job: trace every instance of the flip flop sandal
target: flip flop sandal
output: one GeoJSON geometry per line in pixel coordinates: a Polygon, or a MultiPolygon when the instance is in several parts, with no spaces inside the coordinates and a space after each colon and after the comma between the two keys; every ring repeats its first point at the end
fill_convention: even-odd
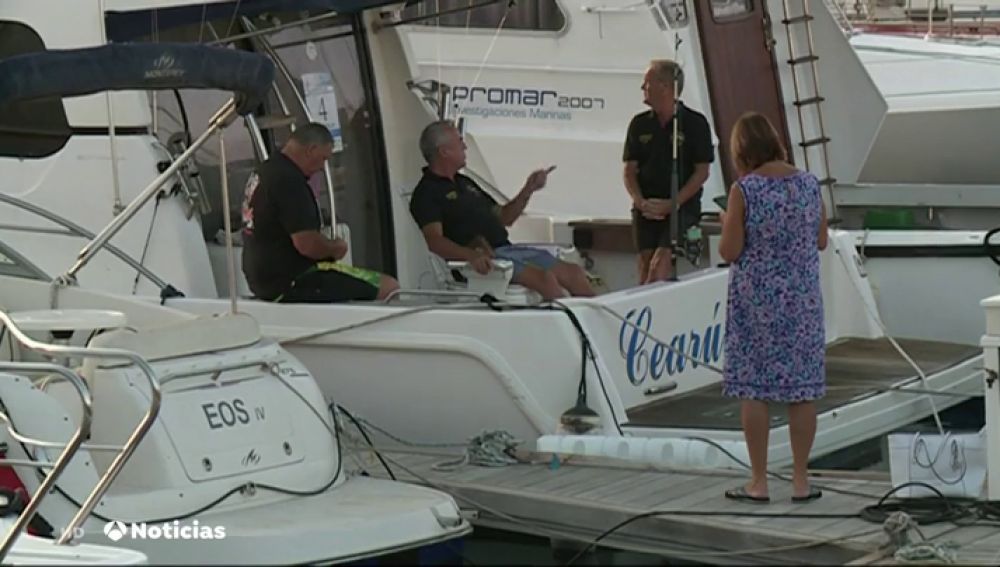
{"type": "Polygon", "coordinates": [[[822,496],[822,491],[815,487],[810,486],[808,494],[801,496],[792,496],[791,500],[794,503],[803,503],[818,499],[822,496]]]}
{"type": "Polygon", "coordinates": [[[747,492],[745,487],[741,486],[741,487],[736,488],[725,491],[725,497],[729,499],[736,500],[758,503],[769,503],[771,499],[767,496],[755,496],[747,492]]]}

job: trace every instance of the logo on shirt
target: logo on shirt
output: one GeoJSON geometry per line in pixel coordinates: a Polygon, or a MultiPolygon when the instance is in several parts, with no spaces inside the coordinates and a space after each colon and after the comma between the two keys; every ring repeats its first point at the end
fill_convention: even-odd
{"type": "Polygon", "coordinates": [[[451,200],[457,200],[458,196],[458,195],[457,191],[453,191],[446,194],[446,199],[451,200]]]}
{"type": "MultiPolygon", "coordinates": [[[[642,144],[646,144],[650,142],[653,138],[653,134],[640,134],[638,137],[639,142],[642,144]]],[[[676,137],[678,145],[683,145],[685,141],[685,137],[683,132],[678,132],[676,137]]]]}
{"type": "Polygon", "coordinates": [[[241,209],[241,215],[244,233],[249,234],[253,233],[254,221],[253,209],[251,205],[252,197],[259,185],[259,177],[257,173],[252,173],[247,182],[244,193],[241,209]]]}

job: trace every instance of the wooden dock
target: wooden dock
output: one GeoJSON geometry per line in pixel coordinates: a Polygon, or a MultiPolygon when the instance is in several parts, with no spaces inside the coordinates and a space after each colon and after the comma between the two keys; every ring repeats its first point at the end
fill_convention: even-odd
{"type": "MultiPolygon", "coordinates": [[[[813,480],[824,487],[824,497],[806,504],[792,504],[790,482],[774,479],[770,480],[770,505],[736,502],[724,498],[723,492],[744,482],[747,476],[739,471],[705,470],[666,470],[633,463],[575,459],[553,467],[548,455],[533,455],[535,462],[501,467],[464,466],[445,472],[433,467],[455,457],[393,450],[381,453],[399,480],[431,486],[454,495],[462,509],[476,512],[475,525],[557,539],[590,542],[610,528],[637,515],[658,511],[666,512],[631,522],[600,541],[603,546],[711,564],[817,564],[887,565],[904,564],[892,558],[894,549],[884,547],[889,538],[880,523],[847,516],[859,513],[865,507],[876,503],[891,487],[885,475],[875,473],[827,472],[813,480]]],[[[941,544],[950,540],[957,544],[957,564],[1000,565],[1000,524],[964,526],[943,522],[918,527],[929,544],[941,544]]],[[[361,456],[369,474],[387,476],[370,452],[361,456]]],[[[921,542],[921,536],[911,530],[910,542],[921,542]]]]}

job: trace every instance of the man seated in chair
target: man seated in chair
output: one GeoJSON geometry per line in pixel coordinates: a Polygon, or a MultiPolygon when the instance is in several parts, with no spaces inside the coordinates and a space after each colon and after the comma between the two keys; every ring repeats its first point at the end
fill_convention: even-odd
{"type": "Polygon", "coordinates": [[[547,301],[563,297],[566,291],[575,296],[593,296],[594,292],[583,269],[577,265],[561,261],[545,250],[510,244],[507,228],[522,214],[532,194],[545,186],[547,176],[554,168],[536,170],[529,175],[523,188],[509,203],[500,206],[470,178],[458,173],[466,164],[466,146],[460,133],[450,121],[438,121],[427,126],[421,134],[419,144],[427,165],[410,201],[410,211],[421,230],[431,252],[449,260],[468,261],[477,272],[485,275],[492,269],[492,258],[510,260],[514,266],[512,282],[537,292],[547,301]]]}
{"type": "Polygon", "coordinates": [[[250,289],[259,299],[292,303],[315,303],[383,299],[399,287],[395,279],[375,271],[351,266],[338,262],[347,255],[348,243],[342,238],[327,238],[321,231],[320,209],[308,181],[310,177],[320,171],[332,154],[334,141],[326,126],[311,122],[296,129],[282,149],[260,165],[248,182],[243,204],[243,267],[250,289]]]}

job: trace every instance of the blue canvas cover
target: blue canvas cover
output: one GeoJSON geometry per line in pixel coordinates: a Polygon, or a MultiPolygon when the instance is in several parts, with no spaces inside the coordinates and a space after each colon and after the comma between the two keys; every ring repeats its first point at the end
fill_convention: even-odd
{"type": "Polygon", "coordinates": [[[299,11],[307,10],[321,12],[331,11],[343,14],[350,14],[399,2],[391,0],[239,0],[239,1],[208,3],[192,3],[188,5],[163,8],[122,11],[109,11],[106,15],[106,27],[109,41],[128,41],[150,34],[152,21],[159,31],[190,24],[217,19],[233,21],[240,16],[253,17],[266,12],[299,11]]]}
{"type": "Polygon", "coordinates": [[[0,60],[0,107],[12,102],[53,96],[68,97],[117,90],[205,89],[232,91],[236,96],[238,113],[247,114],[259,105],[266,95],[274,78],[274,65],[266,56],[220,47],[175,43],[125,43],[78,49],[54,50],[24,54],[0,60]]]}

